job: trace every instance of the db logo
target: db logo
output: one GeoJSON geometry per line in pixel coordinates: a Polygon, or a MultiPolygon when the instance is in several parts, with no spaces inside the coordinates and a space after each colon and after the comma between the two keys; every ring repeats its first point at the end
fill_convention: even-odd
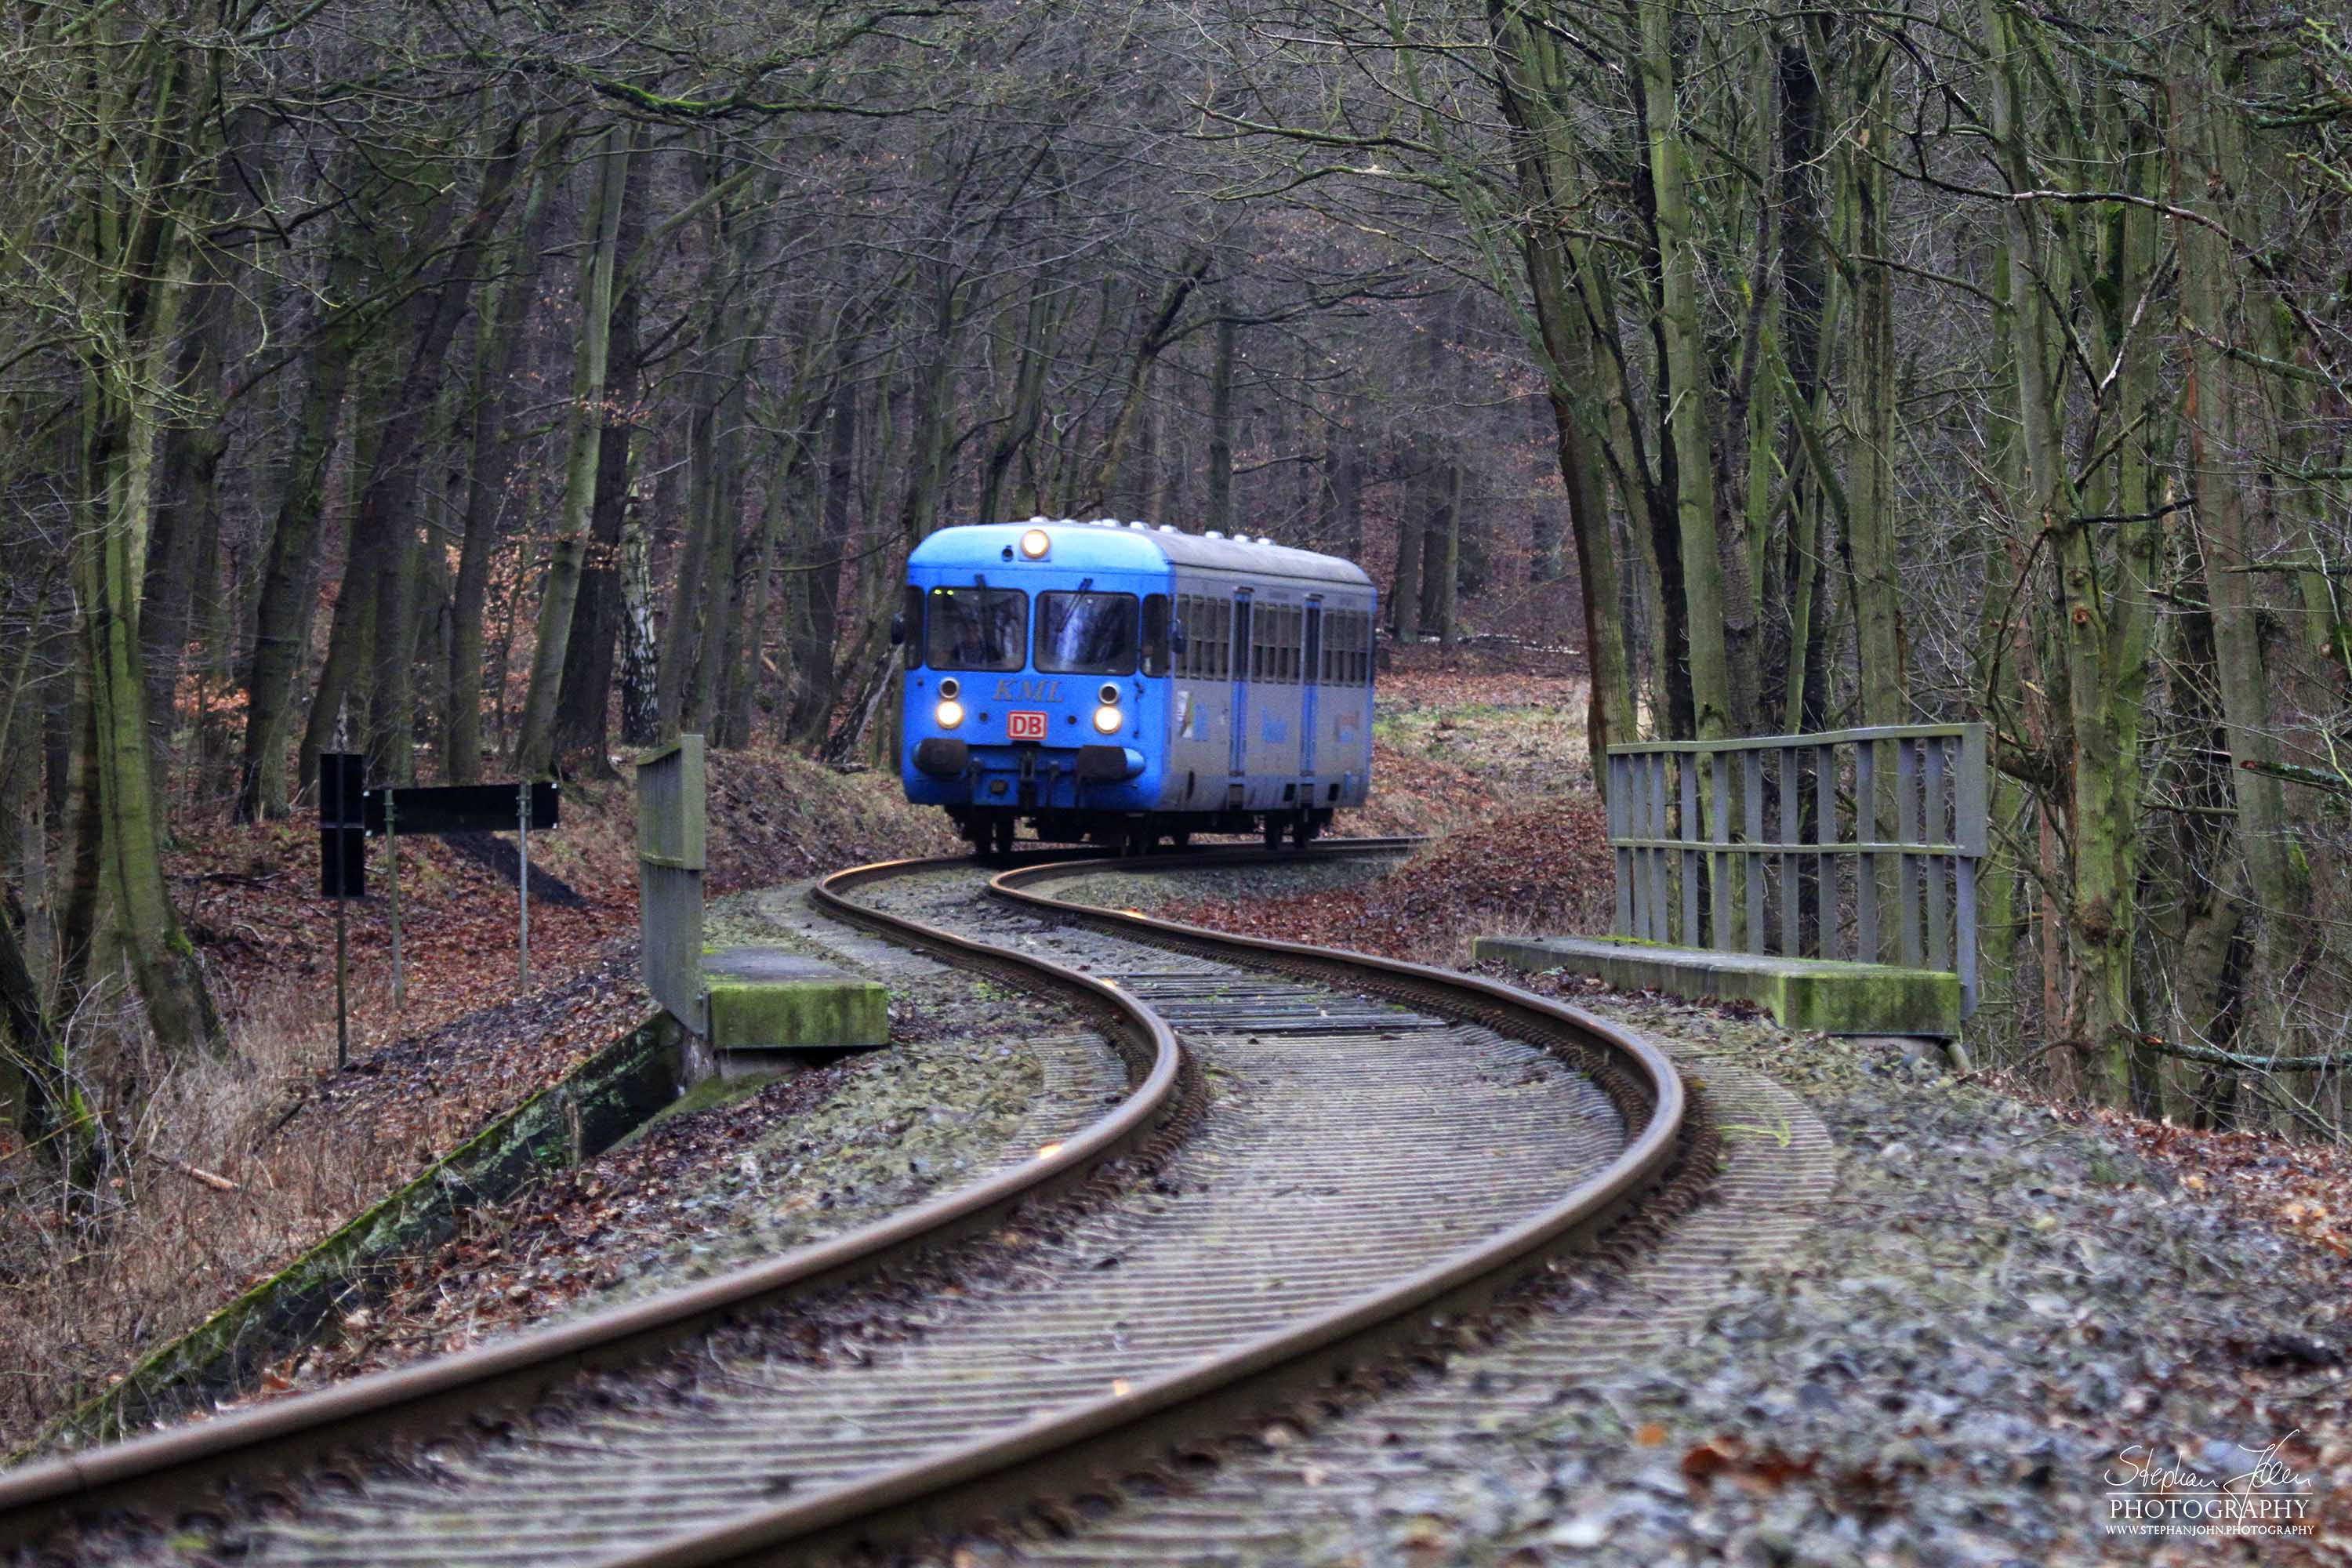
{"type": "Polygon", "coordinates": [[[1047,715],[1042,711],[1015,711],[1008,713],[1008,738],[1014,742],[1043,742],[1047,736],[1047,715]]]}

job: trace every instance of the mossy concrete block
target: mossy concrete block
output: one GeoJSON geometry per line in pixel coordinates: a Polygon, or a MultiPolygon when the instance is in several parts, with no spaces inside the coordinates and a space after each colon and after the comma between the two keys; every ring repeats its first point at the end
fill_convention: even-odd
{"type": "Polygon", "coordinates": [[[880,1047],[888,1038],[888,992],[880,983],[852,976],[820,962],[773,947],[736,947],[706,956],[703,965],[712,1047],[719,1051],[880,1047]]]}
{"type": "Polygon", "coordinates": [[[1683,997],[1738,998],[1759,1004],[1785,1028],[1836,1034],[1878,1034],[1957,1037],[1960,1032],[1961,994],[1958,973],[1884,965],[1678,948],[1620,938],[1483,936],[1473,943],[1475,958],[1537,972],[1559,970],[1595,976],[1619,990],[1655,990],[1683,997]]]}

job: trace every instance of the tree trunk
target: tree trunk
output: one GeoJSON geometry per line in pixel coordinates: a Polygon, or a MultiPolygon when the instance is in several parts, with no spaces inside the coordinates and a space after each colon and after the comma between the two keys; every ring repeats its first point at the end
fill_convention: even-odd
{"type": "Polygon", "coordinates": [[[225,1039],[194,950],[182,931],[163,879],[140,643],[140,612],[151,516],[159,398],[184,279],[168,215],[133,209],[129,224],[92,222],[93,237],[106,226],[123,234],[120,273],[105,280],[91,301],[96,315],[113,323],[121,336],[94,347],[84,364],[80,526],[76,542],[76,573],[89,688],[91,767],[98,795],[101,874],[111,917],[155,1037],[167,1050],[214,1048],[225,1039]]]}
{"type": "MultiPolygon", "coordinates": [[[[1391,626],[1399,643],[1415,641],[1421,633],[1422,573],[1426,549],[1427,512],[1411,498],[1400,515],[1398,552],[1390,591],[1391,626]]],[[[1422,484],[1417,479],[1412,489],[1418,494],[1422,484]]]]}
{"type": "MultiPolygon", "coordinates": [[[[1045,376],[1051,362],[1051,292],[1042,271],[1032,284],[1023,316],[1022,336],[1014,373],[1014,387],[1003,432],[992,446],[984,470],[974,521],[1009,521],[1003,509],[1012,465],[1032,449],[1043,416],[1045,376]]],[[[1035,505],[1033,486],[1030,503],[1035,505]]]]}
{"type": "MultiPolygon", "coordinates": [[[[635,504],[629,474],[643,379],[639,334],[643,290],[638,261],[645,234],[645,186],[650,162],[642,155],[631,156],[615,250],[625,279],[614,301],[588,545],[562,674],[556,720],[556,756],[597,777],[611,777],[608,729],[616,652],[623,617],[621,544],[625,513],[635,504]]],[[[641,135],[634,150],[640,155],[645,144],[641,135]]]]}
{"type": "Polygon", "coordinates": [[[859,391],[845,373],[855,345],[845,343],[841,352],[827,437],[820,530],[808,547],[815,563],[805,589],[805,613],[793,631],[793,692],[787,724],[787,741],[796,746],[812,747],[825,739],[838,691],[835,648],[838,632],[841,557],[849,546],[850,498],[854,486],[859,427],[859,391]]]}
{"type": "MultiPolygon", "coordinates": [[[[2116,428],[2126,432],[2115,459],[2126,470],[2110,491],[2119,522],[2111,565],[2101,561],[2102,528],[2075,494],[2061,444],[2051,321],[2041,294],[2042,255],[2028,208],[2015,202],[2003,204],[2020,429],[2027,491],[2016,514],[2052,541],[2058,582],[2059,643],[2063,691],[2051,693],[2052,711],[2063,719],[2072,778],[2066,928],[2074,1040],[2084,1092],[2107,1104],[2124,1103],[2138,1040],[2134,978],[2142,768],[2138,725],[2153,626],[2151,590],[2157,542],[2143,439],[2132,434],[2154,394],[2155,355],[2129,355],[2116,381],[2116,428]]],[[[2030,176],[2015,71],[2022,48],[2012,13],[1988,0],[1983,13],[1994,68],[1992,152],[2014,188],[2027,188],[2030,176]]],[[[2155,280],[2154,220],[2145,208],[2126,207],[2116,222],[2117,253],[2098,291],[2110,353],[2121,344],[2117,321],[2155,280]]]]}
{"type": "Polygon", "coordinates": [[[556,174],[551,160],[535,174],[506,264],[506,276],[484,288],[477,337],[464,529],[452,593],[450,645],[442,762],[445,778],[451,784],[474,784],[481,779],[484,747],[481,726],[488,575],[517,463],[518,449],[506,426],[530,316],[539,289],[539,245],[545,230],[556,174]]]}
{"type": "Polygon", "coordinates": [[[1217,321],[1210,380],[1210,430],[1207,450],[1205,528],[1230,535],[1234,527],[1233,475],[1234,401],[1238,328],[1231,317],[1226,315],[1217,321]]]}
{"type": "Polygon", "coordinates": [[[1698,316],[1696,247],[1687,190],[1686,147],[1676,95],[1674,26],[1677,10],[1666,0],[1641,0],[1641,74],[1658,258],[1661,425],[1670,447],[1683,622],[1695,739],[1722,739],[1739,731],[1725,634],[1729,610],[1717,524],[1709,412],[1712,389],[1703,368],[1706,351],[1698,316]]]}
{"type": "Polygon", "coordinates": [[[1577,195],[1574,168],[1567,156],[1568,109],[1561,100],[1567,87],[1554,38],[1515,16],[1496,34],[1505,68],[1496,75],[1502,110],[1516,132],[1516,161],[1522,210],[1529,216],[1521,229],[1521,254],[1534,304],[1543,365],[1577,565],[1591,686],[1585,728],[1593,778],[1605,788],[1605,749],[1635,734],[1632,674],[1609,508],[1601,423],[1593,404],[1601,379],[1593,320],[1576,282],[1583,263],[1559,225],[1544,219],[1570,209],[1577,195]]]}
{"type": "MultiPolygon", "coordinates": [[[[2287,1001],[2294,973],[2313,941],[2310,874],[2291,839],[2282,779],[2260,766],[2279,762],[2256,573],[2263,545],[2254,538],[2240,476],[2262,465],[2260,414],[2227,350],[2245,338],[2230,301],[2234,260],[2227,236],[2185,216],[2174,219],[2180,270],[2179,306],[2187,363],[2183,414],[2191,490],[2207,566],[2218,692],[2233,771],[2238,834],[2258,924],[2256,990],[2272,1001],[2266,1029],[2280,1054],[2297,1054],[2287,1001]]],[[[2215,223],[2228,216],[2222,203],[2246,188],[2247,171],[2239,126],[2221,96],[2242,74],[2234,63],[2235,42],[2210,17],[2198,26],[2195,47],[2185,47],[2169,89],[2175,207],[2215,223]]]]}
{"type": "Polygon", "coordinates": [[[1108,504],[1119,497],[1129,467],[1129,449],[1145,409],[1151,373],[1159,356],[1175,338],[1176,329],[1189,298],[1207,273],[1214,257],[1207,248],[1195,247],[1183,257],[1142,323],[1120,403],[1092,480],[1092,500],[1108,504]]]}
{"type": "Polygon", "coordinates": [[[660,740],[656,668],[658,654],[646,521],[641,507],[626,504],[622,512],[618,568],[621,611],[620,634],[622,740],[625,746],[640,749],[654,747],[660,740]]]}
{"type": "MultiPolygon", "coordinates": [[[[191,310],[173,373],[174,385],[198,390],[199,409],[193,416],[173,420],[163,435],[157,484],[157,503],[142,590],[142,657],[147,686],[147,710],[159,786],[171,759],[178,691],[199,594],[197,566],[200,557],[216,561],[217,517],[217,471],[226,446],[227,424],[217,396],[221,368],[228,356],[228,290],[208,268],[191,288],[191,310]]],[[[163,791],[159,790],[158,820],[169,818],[163,791]]]]}
{"type": "MultiPolygon", "coordinates": [[[[1867,725],[1900,724],[1909,717],[1900,620],[1893,446],[1895,439],[1895,376],[1892,273],[1883,263],[1855,262],[1849,402],[1853,422],[1853,453],[1849,472],[1846,538],[1851,562],[1863,718],[1867,725]]],[[[1850,255],[1882,258],[1890,252],[1887,175],[1876,157],[1891,140],[1885,69],[1888,45],[1849,39],[1861,141],[1839,161],[1852,216],[1847,245],[1850,255]]]]}
{"type": "Polygon", "coordinates": [[[606,411],[604,407],[619,231],[634,145],[633,133],[609,128],[600,140],[590,204],[582,226],[587,239],[581,284],[582,321],[569,411],[570,441],[564,496],[550,551],[550,562],[537,616],[533,657],[516,746],[518,771],[524,779],[547,776],[553,763],[555,711],[580,587],[588,531],[595,498],[606,411]]]}
{"type": "MultiPolygon", "coordinates": [[[[257,604],[255,646],[246,686],[247,709],[236,813],[240,822],[283,816],[288,812],[284,755],[294,679],[307,647],[320,521],[324,511],[327,480],[354,353],[356,328],[347,318],[322,326],[310,354],[309,375],[257,604]]],[[[357,282],[357,257],[344,251],[330,268],[330,296],[341,300],[357,282]]]]}

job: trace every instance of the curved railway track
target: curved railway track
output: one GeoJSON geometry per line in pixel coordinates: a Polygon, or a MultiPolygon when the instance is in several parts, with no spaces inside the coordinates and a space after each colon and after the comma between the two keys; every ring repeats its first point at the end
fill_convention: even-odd
{"type": "MultiPolygon", "coordinates": [[[[1055,899],[1052,883],[1139,864],[1039,856],[986,879],[969,861],[899,861],[835,874],[811,893],[828,916],[1065,997],[1099,1024],[1129,1070],[1118,1102],[1030,1158],[882,1222],[664,1296],[311,1395],[0,1476],[0,1542],[136,1507],[140,1528],[102,1527],[80,1542],[169,1558],[158,1514],[256,1560],[271,1562],[703,1563],[807,1555],[871,1536],[895,1538],[1018,1507],[1021,1499],[1215,1429],[1429,1331],[1557,1251],[1596,1236],[1658,1182],[1673,1162],[1685,1117],[1681,1079],[1654,1046],[1585,1014],[1480,978],[1358,955],[1217,933],[1055,899]],[[896,1326],[878,1340],[833,1332],[846,1318],[876,1310],[896,1326]]],[[[1160,858],[1149,868],[1229,866],[1295,855],[1246,850],[1160,858]]],[[[1398,841],[1337,841],[1316,857],[1394,850],[1398,841]]]]}

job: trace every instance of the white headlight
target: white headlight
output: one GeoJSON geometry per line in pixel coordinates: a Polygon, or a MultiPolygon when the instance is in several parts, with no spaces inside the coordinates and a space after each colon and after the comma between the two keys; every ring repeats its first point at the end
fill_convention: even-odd
{"type": "Polygon", "coordinates": [[[964,709],[959,701],[950,699],[940,702],[935,710],[935,721],[940,727],[951,729],[960,725],[964,718],[964,709]]]}
{"type": "Polygon", "coordinates": [[[1121,710],[1115,706],[1104,706],[1097,708],[1092,723],[1098,733],[1105,735],[1116,734],[1123,726],[1124,721],[1121,710]]]}
{"type": "Polygon", "coordinates": [[[1038,529],[1030,529],[1023,534],[1020,542],[1021,552],[1027,559],[1035,560],[1045,558],[1050,547],[1050,537],[1045,531],[1038,529]]]}

